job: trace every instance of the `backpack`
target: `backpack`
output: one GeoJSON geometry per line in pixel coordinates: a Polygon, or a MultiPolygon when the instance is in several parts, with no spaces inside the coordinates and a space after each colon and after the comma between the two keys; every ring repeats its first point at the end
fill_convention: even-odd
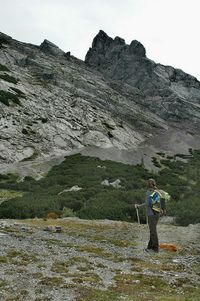
{"type": "Polygon", "coordinates": [[[160,213],[164,213],[166,208],[166,201],[170,200],[170,195],[166,192],[162,190],[158,190],[158,189],[152,192],[149,197],[149,204],[153,211],[154,212],[160,213]]]}

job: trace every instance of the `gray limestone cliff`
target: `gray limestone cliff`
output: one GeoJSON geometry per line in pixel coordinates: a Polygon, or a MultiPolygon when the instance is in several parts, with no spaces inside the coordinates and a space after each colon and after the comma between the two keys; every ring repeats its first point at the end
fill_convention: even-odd
{"type": "Polygon", "coordinates": [[[199,134],[200,118],[200,83],[193,77],[180,70],[154,63],[146,57],[145,47],[139,41],[133,41],[130,45],[126,45],[124,40],[118,37],[114,39],[107,36],[104,32],[100,30],[87,54],[85,62],[76,58],[68,52],[63,51],[50,41],[45,40],[40,46],[19,42],[0,32],[0,162],[5,164],[53,156],[61,156],[75,150],[82,150],[89,147],[91,154],[99,153],[96,148],[103,149],[102,154],[114,160],[123,157],[127,159],[132,154],[130,161],[139,154],[140,158],[145,154],[151,155],[158,151],[177,152],[187,152],[189,148],[200,148],[199,134]]]}

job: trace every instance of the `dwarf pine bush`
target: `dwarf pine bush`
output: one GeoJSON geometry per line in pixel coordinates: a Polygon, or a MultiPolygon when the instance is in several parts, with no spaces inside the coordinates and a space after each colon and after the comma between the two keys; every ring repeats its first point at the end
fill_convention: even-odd
{"type": "MultiPolygon", "coordinates": [[[[19,182],[14,177],[1,175],[0,178],[0,189],[5,189],[23,192],[22,196],[14,199],[8,200],[0,205],[0,218],[19,218],[42,217],[46,216],[48,212],[57,212],[59,216],[65,213],[65,206],[73,214],[82,218],[102,219],[106,218],[116,220],[136,221],[137,219],[134,203],[141,203],[145,201],[146,179],[154,177],[159,188],[165,190],[171,195],[171,199],[167,204],[167,214],[175,216],[177,221],[181,225],[186,225],[200,222],[200,202],[198,201],[200,193],[200,151],[194,150],[184,163],[179,156],[175,156],[170,159],[163,160],[162,165],[162,169],[157,173],[153,173],[145,169],[142,164],[134,166],[110,161],[102,161],[98,158],[82,156],[80,154],[69,156],[59,165],[53,167],[45,177],[37,181],[32,178],[25,178],[23,182],[19,182]],[[111,186],[105,186],[100,183],[106,179],[111,183],[117,179],[121,179],[120,188],[115,188],[111,186]],[[76,191],[67,191],[60,194],[60,192],[70,189],[73,185],[77,185],[83,189],[76,191]],[[98,168],[98,166],[104,166],[104,168],[98,168]]],[[[141,221],[145,223],[145,211],[141,211],[141,221]]]]}

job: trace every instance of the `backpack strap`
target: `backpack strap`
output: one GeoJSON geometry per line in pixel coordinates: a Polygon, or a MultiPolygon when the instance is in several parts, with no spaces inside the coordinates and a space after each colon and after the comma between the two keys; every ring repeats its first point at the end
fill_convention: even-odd
{"type": "Polygon", "coordinates": [[[162,197],[160,192],[157,190],[155,190],[150,194],[149,199],[149,206],[152,208],[153,212],[160,213],[158,212],[162,212],[161,211],[160,201],[162,197]]]}
{"type": "Polygon", "coordinates": [[[152,203],[152,204],[156,203],[160,201],[161,195],[158,190],[154,190],[150,195],[152,203]]]}
{"type": "Polygon", "coordinates": [[[165,199],[165,197],[163,193],[158,189],[154,190],[159,194],[161,198],[165,199]]]}

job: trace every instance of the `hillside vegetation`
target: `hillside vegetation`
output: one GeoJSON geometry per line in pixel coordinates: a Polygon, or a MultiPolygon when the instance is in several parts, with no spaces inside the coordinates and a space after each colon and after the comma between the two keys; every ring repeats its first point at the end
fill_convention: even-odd
{"type": "MultiPolygon", "coordinates": [[[[153,160],[155,165],[161,168],[157,173],[146,170],[142,161],[140,165],[133,166],[110,161],[102,161],[98,158],[82,156],[78,154],[69,156],[59,165],[53,167],[45,177],[37,181],[31,177],[25,177],[22,182],[15,174],[0,175],[0,192],[5,194],[4,201],[0,206],[0,218],[23,218],[46,217],[49,212],[54,212],[60,217],[75,216],[86,219],[105,219],[131,221],[136,221],[136,214],[133,203],[139,203],[144,202],[146,185],[146,180],[153,177],[157,181],[158,187],[167,191],[171,196],[171,200],[167,205],[167,214],[175,216],[177,224],[184,225],[200,222],[200,204],[199,200],[200,188],[200,151],[194,150],[190,150],[190,155],[178,155],[171,157],[159,152],[153,160]],[[108,183],[114,183],[118,178],[120,181],[118,188],[111,186],[102,185],[103,181],[108,180],[108,183]],[[76,185],[82,189],[75,191],[65,191],[76,185]],[[16,192],[16,198],[12,193],[12,199],[9,197],[11,191],[16,192]],[[6,199],[6,190],[9,196],[6,199]]],[[[141,222],[145,222],[144,210],[141,214],[141,222]]]]}

